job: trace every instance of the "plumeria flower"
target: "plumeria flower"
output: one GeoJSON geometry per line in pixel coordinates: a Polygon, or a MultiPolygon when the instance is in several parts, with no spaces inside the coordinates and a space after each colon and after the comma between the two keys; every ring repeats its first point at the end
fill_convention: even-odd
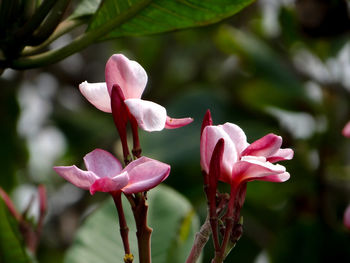
{"type": "Polygon", "coordinates": [[[342,131],[342,135],[348,138],[350,138],[350,120],[345,126],[342,131]]]}
{"type": "Polygon", "coordinates": [[[350,230],[350,203],[346,208],[344,213],[343,222],[345,227],[349,230],[350,230]]]}
{"type": "Polygon", "coordinates": [[[269,134],[250,144],[247,141],[246,135],[240,127],[234,124],[230,123],[214,126],[211,118],[210,111],[208,110],[203,121],[201,133],[200,151],[201,155],[201,166],[204,172],[204,181],[207,198],[209,206],[209,213],[213,239],[215,250],[215,258],[222,261],[225,257],[225,251],[230,251],[242,234],[242,225],[240,222],[240,211],[243,205],[246,193],[247,182],[255,180],[259,180],[277,182],[283,182],[289,179],[290,176],[283,165],[273,164],[278,161],[292,159],[294,153],[292,149],[281,149],[282,142],[282,138],[274,134],[269,134]],[[222,242],[219,241],[218,230],[218,219],[220,216],[217,212],[221,207],[217,208],[218,198],[220,195],[217,190],[217,184],[218,180],[229,183],[231,187],[230,196],[226,208],[225,214],[221,217],[221,221],[225,224],[222,242]]]}
{"type": "Polygon", "coordinates": [[[141,99],[142,94],[146,86],[148,77],[145,71],[141,65],[135,61],[130,60],[122,54],[114,54],[107,62],[105,70],[105,78],[106,82],[100,83],[89,83],[85,81],[78,86],[80,90],[87,100],[100,110],[117,115],[116,118],[122,121],[129,118],[129,114],[136,119],[138,126],[145,131],[159,131],[165,128],[169,129],[178,128],[193,122],[192,118],[175,119],[167,116],[166,109],[160,105],[153,102],[141,99]],[[115,100],[125,103],[127,111],[115,100]],[[113,103],[118,105],[113,106],[113,103]]]}
{"type": "Polygon", "coordinates": [[[122,192],[126,194],[136,193],[146,191],[156,186],[167,178],[170,172],[170,166],[166,164],[146,157],[142,157],[130,163],[123,169],[121,163],[110,153],[101,149],[95,149],[83,158],[87,171],[82,170],[75,166],[57,166],[53,168],[59,175],[77,187],[87,190],[93,195],[96,191],[113,193],[116,192],[122,192]]]}
{"type": "Polygon", "coordinates": [[[291,178],[284,166],[274,163],[278,161],[293,159],[293,149],[281,149],[282,138],[274,134],[269,134],[251,144],[247,142],[246,135],[240,127],[231,123],[226,123],[218,126],[208,125],[203,128],[201,139],[201,167],[208,175],[210,162],[214,148],[221,137],[224,141],[224,151],[222,159],[221,170],[219,180],[233,185],[237,185],[247,181],[258,180],[277,182],[283,182],[291,178]]]}
{"type": "Polygon", "coordinates": [[[349,204],[346,209],[344,213],[343,222],[345,227],[349,230],[350,230],[350,204],[349,204]]]}

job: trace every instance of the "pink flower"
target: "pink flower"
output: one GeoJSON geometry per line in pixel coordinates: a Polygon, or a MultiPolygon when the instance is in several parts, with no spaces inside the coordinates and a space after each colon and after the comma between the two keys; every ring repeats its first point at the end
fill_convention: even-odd
{"type": "Polygon", "coordinates": [[[342,131],[342,135],[348,138],[350,138],[350,120],[345,126],[342,131]]]}
{"type": "Polygon", "coordinates": [[[170,172],[170,166],[166,164],[146,157],[142,157],[132,162],[123,169],[121,163],[110,153],[101,149],[95,149],[84,157],[84,161],[87,171],[81,170],[74,165],[72,166],[57,166],[53,168],[59,175],[71,183],[80,188],[90,190],[91,195],[97,191],[104,192],[116,192],[120,191],[129,194],[146,191],[156,186],[167,178],[170,172]]]}
{"type": "Polygon", "coordinates": [[[231,123],[226,123],[222,125],[212,126],[210,121],[208,125],[203,127],[201,139],[201,165],[203,170],[208,174],[213,151],[220,138],[224,139],[224,150],[222,158],[219,180],[237,186],[242,183],[254,180],[259,180],[277,182],[283,182],[291,178],[284,166],[273,163],[283,160],[289,160],[293,158],[293,149],[281,149],[282,138],[274,134],[269,134],[251,144],[247,143],[246,135],[240,127],[231,123]]]}
{"type": "Polygon", "coordinates": [[[345,227],[349,230],[350,230],[350,205],[348,205],[344,213],[343,222],[345,227]]]}
{"type": "Polygon", "coordinates": [[[193,118],[174,119],[167,116],[166,109],[160,105],[150,101],[142,100],[141,97],[146,85],[148,77],[145,71],[141,65],[135,61],[130,60],[121,54],[114,54],[107,62],[105,70],[106,83],[89,83],[85,81],[78,86],[80,90],[87,100],[100,110],[105,112],[112,113],[119,128],[124,126],[128,119],[130,120],[131,116],[136,120],[139,127],[146,131],[159,131],[165,128],[169,129],[178,128],[193,122],[193,118]]]}

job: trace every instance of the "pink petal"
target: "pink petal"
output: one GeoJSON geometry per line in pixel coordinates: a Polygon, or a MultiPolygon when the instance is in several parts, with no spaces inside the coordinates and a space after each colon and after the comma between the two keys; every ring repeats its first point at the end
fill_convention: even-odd
{"type": "Polygon", "coordinates": [[[131,98],[140,98],[145,88],[147,81],[147,75],[145,71],[141,65],[135,61],[130,60],[122,54],[114,54],[107,62],[105,70],[105,77],[108,89],[109,94],[111,94],[112,85],[116,84],[120,86],[126,99],[131,98]]]}
{"type": "Polygon", "coordinates": [[[206,112],[202,122],[201,129],[201,137],[203,132],[203,131],[206,126],[212,126],[213,124],[213,123],[210,110],[208,109],[206,112]]]}
{"type": "Polygon", "coordinates": [[[110,153],[104,150],[100,149],[96,149],[91,152],[86,155],[85,154],[84,161],[85,165],[88,171],[92,171],[97,176],[101,178],[104,177],[112,177],[117,174],[119,174],[122,170],[122,166],[118,159],[117,159],[110,153]]]}
{"type": "Polygon", "coordinates": [[[224,148],[224,152],[222,164],[222,168],[220,180],[227,182],[231,182],[232,167],[235,162],[238,161],[239,155],[233,142],[230,137],[223,128],[220,124],[219,126],[209,126],[205,127],[202,134],[200,147],[201,159],[201,166],[203,170],[207,173],[209,173],[209,166],[212,155],[214,148],[217,143],[219,139],[223,138],[225,142],[224,148]]]}
{"type": "Polygon", "coordinates": [[[105,112],[110,113],[112,112],[111,107],[110,97],[107,88],[106,83],[89,83],[85,81],[86,82],[82,82],[79,86],[80,91],[85,98],[98,109],[105,112]]]}
{"type": "Polygon", "coordinates": [[[350,120],[345,126],[342,131],[342,135],[348,138],[350,138],[350,120]]]}
{"type": "Polygon", "coordinates": [[[289,173],[286,171],[285,167],[278,164],[276,165],[265,161],[264,157],[247,156],[242,158],[242,161],[237,162],[234,166],[232,172],[232,184],[239,184],[250,181],[257,180],[276,182],[283,182],[289,179],[290,177],[289,173]]]}
{"type": "Polygon", "coordinates": [[[219,125],[228,135],[233,143],[235,148],[238,155],[241,156],[241,152],[250,144],[248,144],[246,136],[243,130],[237,125],[230,123],[226,123],[223,125],[219,125]]]}
{"type": "Polygon", "coordinates": [[[193,118],[184,118],[178,119],[172,118],[167,116],[166,119],[165,128],[168,129],[174,129],[182,127],[191,123],[192,121],[193,123],[193,118]]]}
{"type": "Polygon", "coordinates": [[[105,192],[109,192],[120,191],[123,187],[127,185],[129,180],[128,172],[124,172],[112,178],[108,177],[104,177],[97,180],[91,185],[90,190],[91,195],[93,195],[96,191],[105,192]]]}
{"type": "Polygon", "coordinates": [[[275,153],[271,156],[268,157],[267,160],[268,161],[272,163],[274,163],[280,161],[286,160],[290,160],[292,159],[294,155],[294,151],[292,149],[288,148],[284,149],[280,149],[275,153]]]}
{"type": "Polygon", "coordinates": [[[62,177],[66,180],[78,187],[83,189],[88,190],[90,187],[98,178],[93,172],[89,171],[84,171],[78,168],[75,165],[71,166],[57,166],[52,168],[62,177]]]}
{"type": "Polygon", "coordinates": [[[345,227],[350,230],[350,205],[348,205],[344,213],[343,222],[345,227]]]}
{"type": "Polygon", "coordinates": [[[224,140],[220,139],[216,145],[213,151],[212,157],[210,161],[208,184],[209,184],[208,191],[208,196],[210,205],[211,203],[210,208],[215,202],[216,195],[217,189],[217,184],[219,179],[221,175],[221,166],[223,157],[224,149],[224,140]]]}
{"type": "Polygon", "coordinates": [[[156,186],[167,178],[170,172],[170,166],[164,163],[145,157],[141,157],[128,165],[124,170],[128,172],[129,176],[129,184],[121,190],[125,193],[128,194],[140,192],[147,191],[156,186]]]}
{"type": "Polygon", "coordinates": [[[124,101],[131,114],[136,120],[140,128],[146,131],[159,131],[164,129],[167,117],[165,108],[160,105],[153,102],[139,99],[127,99],[124,101]]]}
{"type": "Polygon", "coordinates": [[[129,151],[127,141],[127,133],[126,126],[128,122],[129,118],[129,113],[127,108],[124,102],[125,98],[120,87],[116,84],[112,87],[111,99],[111,103],[113,120],[118,131],[121,140],[123,151],[124,158],[125,158],[129,155],[129,151]]]}
{"type": "Polygon", "coordinates": [[[281,147],[282,143],[282,139],[281,137],[274,134],[268,134],[258,140],[254,142],[250,145],[242,152],[242,156],[248,155],[253,156],[261,156],[268,157],[272,155],[277,152],[277,150],[281,147]]]}

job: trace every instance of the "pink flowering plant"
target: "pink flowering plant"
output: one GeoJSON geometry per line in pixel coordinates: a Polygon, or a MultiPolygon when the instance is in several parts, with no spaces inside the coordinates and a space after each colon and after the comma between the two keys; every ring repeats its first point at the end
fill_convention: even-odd
{"type": "MultiPolygon", "coordinates": [[[[148,207],[146,199],[146,193],[169,177],[170,169],[169,165],[153,159],[141,156],[141,147],[138,134],[138,127],[149,132],[182,127],[192,122],[192,118],[175,119],[168,116],[165,108],[151,101],[142,100],[141,96],[147,83],[147,74],[140,64],[127,58],[120,54],[115,54],[106,62],[105,75],[106,82],[91,84],[85,81],[79,85],[79,89],[88,101],[101,111],[112,113],[113,119],[121,140],[125,167],[110,153],[101,149],[96,149],[84,156],[86,171],[75,166],[59,166],[53,167],[57,174],[77,187],[90,191],[92,195],[97,191],[109,193],[113,199],[118,213],[120,231],[125,253],[124,262],[133,262],[134,257],[130,247],[128,235],[128,225],[124,213],[121,195],[125,195],[129,201],[133,212],[137,231],[139,262],[146,263],[151,262],[151,248],[150,244],[152,230],[147,224],[147,215],[148,207]],[[129,122],[133,138],[132,157],[130,154],[127,137],[127,126],[129,122]]],[[[204,118],[201,131],[200,150],[202,172],[204,176],[204,188],[208,203],[208,217],[194,241],[192,249],[187,259],[187,263],[196,262],[202,250],[210,235],[213,239],[215,252],[212,262],[222,262],[241,236],[243,223],[240,214],[245,198],[247,182],[255,180],[281,182],[288,180],[290,176],[284,166],[275,163],[280,161],[293,159],[293,150],[281,148],[283,138],[273,134],[269,134],[251,144],[247,142],[246,135],[240,127],[231,123],[214,126],[212,121],[209,109],[204,118]],[[219,180],[230,185],[230,193],[220,193],[218,189],[219,180]]]]}
{"type": "MultiPolygon", "coordinates": [[[[274,163],[278,161],[289,160],[293,158],[293,150],[288,148],[285,149],[281,148],[282,142],[282,138],[274,134],[269,134],[250,144],[247,141],[246,135],[240,127],[231,123],[226,123],[222,125],[214,126],[209,109],[204,118],[202,126],[200,143],[201,165],[204,177],[204,188],[208,202],[208,216],[215,250],[215,254],[212,262],[223,262],[227,255],[235,245],[242,234],[242,220],[240,217],[240,211],[244,203],[246,192],[247,182],[257,180],[275,182],[285,182],[290,178],[290,174],[286,170],[284,166],[274,163]],[[218,183],[219,181],[229,184],[231,189],[229,195],[225,194],[221,194],[218,190],[218,183]],[[221,242],[218,234],[221,234],[221,242]]],[[[199,252],[205,243],[198,239],[194,246],[186,263],[195,262],[199,255],[199,252]]],[[[208,233],[208,231],[203,227],[201,232],[208,233]]]]}
{"type": "Polygon", "coordinates": [[[83,170],[75,166],[57,166],[53,169],[62,177],[77,187],[90,191],[92,195],[97,191],[109,193],[113,197],[118,214],[120,229],[120,233],[123,243],[125,255],[124,262],[133,262],[133,255],[130,250],[128,235],[128,228],[123,209],[121,195],[125,194],[131,205],[135,220],[137,232],[139,259],[141,263],[151,262],[151,246],[150,241],[152,230],[147,224],[147,216],[148,206],[146,202],[146,193],[166,179],[170,172],[170,165],[142,156],[138,133],[139,127],[146,131],[157,131],[167,128],[172,129],[181,127],[192,122],[192,118],[175,119],[168,117],[165,108],[153,102],[142,100],[141,96],[147,82],[147,74],[141,65],[134,61],[130,60],[121,54],[114,54],[107,62],[105,70],[106,82],[90,84],[85,81],[79,85],[79,89],[89,102],[102,111],[112,113],[113,119],[121,140],[125,166],[124,168],[118,159],[108,152],[101,149],[96,149],[84,156],[84,162],[87,170],[83,170]],[[130,155],[127,137],[127,126],[130,122],[133,138],[133,158],[130,155]]]}

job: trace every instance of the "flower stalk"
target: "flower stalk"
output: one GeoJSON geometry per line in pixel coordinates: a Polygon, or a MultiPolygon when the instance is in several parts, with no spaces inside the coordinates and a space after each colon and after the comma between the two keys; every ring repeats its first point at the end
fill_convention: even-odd
{"type": "Polygon", "coordinates": [[[138,242],[139,260],[140,263],[151,263],[151,235],[153,230],[147,224],[147,220],[148,206],[145,193],[139,193],[135,195],[134,202],[131,203],[137,231],[136,234],[138,242]]]}
{"type": "Polygon", "coordinates": [[[133,261],[133,255],[131,254],[128,236],[129,230],[125,217],[123,208],[122,206],[121,191],[114,191],[116,192],[111,192],[112,197],[114,201],[115,205],[117,209],[118,216],[120,229],[120,233],[122,240],[124,248],[125,255],[124,260],[125,263],[132,263],[133,261]]]}

